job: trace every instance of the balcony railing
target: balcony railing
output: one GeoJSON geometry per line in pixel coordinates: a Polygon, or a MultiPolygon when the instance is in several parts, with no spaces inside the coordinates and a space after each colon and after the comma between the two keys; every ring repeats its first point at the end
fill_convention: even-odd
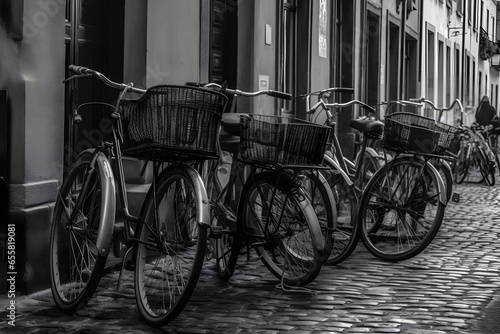
{"type": "Polygon", "coordinates": [[[488,60],[488,59],[492,58],[493,55],[498,54],[500,53],[500,49],[498,45],[494,42],[490,40],[488,35],[484,29],[481,29],[479,45],[479,57],[484,60],[488,60]]]}

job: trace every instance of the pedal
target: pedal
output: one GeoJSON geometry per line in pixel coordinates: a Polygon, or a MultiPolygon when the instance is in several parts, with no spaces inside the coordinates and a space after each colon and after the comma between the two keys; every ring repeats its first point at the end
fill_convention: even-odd
{"type": "Polygon", "coordinates": [[[219,239],[221,238],[223,234],[223,230],[222,226],[211,226],[210,228],[209,237],[213,239],[219,239]]]}
{"type": "Polygon", "coordinates": [[[460,194],[458,193],[453,193],[453,194],[451,198],[452,201],[458,203],[460,199],[460,194]]]}

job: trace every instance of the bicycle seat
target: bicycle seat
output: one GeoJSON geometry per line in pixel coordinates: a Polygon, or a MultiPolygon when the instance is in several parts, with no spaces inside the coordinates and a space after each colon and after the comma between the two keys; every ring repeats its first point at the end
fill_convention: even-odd
{"type": "Polygon", "coordinates": [[[240,115],[245,115],[242,113],[223,113],[221,122],[223,130],[229,134],[237,136],[241,135],[240,134],[240,115]]]}
{"type": "Polygon", "coordinates": [[[224,151],[233,152],[237,152],[239,147],[240,141],[240,115],[245,115],[242,113],[223,113],[221,123],[223,131],[219,136],[219,140],[221,147],[224,151]]]}
{"type": "Polygon", "coordinates": [[[372,119],[356,119],[350,121],[350,126],[354,129],[358,130],[363,134],[372,139],[376,139],[380,138],[383,132],[384,127],[384,123],[378,120],[372,119]]]}

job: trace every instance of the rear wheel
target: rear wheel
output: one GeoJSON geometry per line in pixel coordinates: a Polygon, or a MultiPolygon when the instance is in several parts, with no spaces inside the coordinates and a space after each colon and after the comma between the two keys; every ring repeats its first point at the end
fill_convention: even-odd
{"type": "Polygon", "coordinates": [[[457,184],[458,184],[462,183],[465,179],[467,175],[469,167],[470,161],[469,163],[468,156],[469,147],[468,145],[466,146],[462,146],[459,151],[458,153],[458,157],[455,164],[454,170],[455,180],[457,184]]]}
{"type": "Polygon", "coordinates": [[[265,172],[256,174],[248,180],[241,195],[238,213],[238,223],[241,224],[241,228],[252,240],[252,245],[263,262],[273,275],[280,279],[286,286],[302,286],[311,282],[315,279],[321,270],[323,249],[317,249],[325,243],[313,208],[305,193],[287,176],[273,172],[265,172]],[[277,185],[278,176],[281,181],[277,185]]]}
{"type": "Polygon", "coordinates": [[[374,176],[367,186],[360,202],[359,219],[361,226],[361,235],[366,248],[374,255],[381,259],[389,261],[401,261],[412,257],[423,251],[431,242],[439,230],[443,218],[445,205],[440,201],[440,192],[444,187],[436,171],[422,160],[404,157],[396,159],[384,166],[374,176]]]}
{"type": "Polygon", "coordinates": [[[99,175],[97,163],[91,171],[92,154],[84,151],[74,164],[58,192],[51,228],[50,245],[50,267],[51,289],[55,302],[59,309],[66,312],[74,312],[86,305],[94,293],[103,273],[106,257],[99,254],[96,244],[102,219],[106,205],[106,199],[102,192],[103,184],[99,175]],[[88,183],[87,191],[82,192],[85,179],[88,183]],[[82,201],[79,209],[75,208],[80,200],[82,201]]]}
{"type": "Polygon", "coordinates": [[[349,185],[347,181],[334,166],[325,159],[323,164],[331,169],[323,173],[334,194],[337,214],[337,219],[334,230],[331,234],[333,241],[333,246],[326,264],[337,264],[347,259],[354,251],[358,243],[360,235],[360,229],[357,223],[357,196],[353,185],[349,185]]]}
{"type": "Polygon", "coordinates": [[[479,169],[482,176],[484,180],[486,185],[491,186],[495,185],[495,168],[493,162],[490,162],[485,153],[479,146],[476,152],[476,157],[478,164],[479,169]]]}
{"type": "Polygon", "coordinates": [[[173,320],[182,310],[189,300],[195,288],[202,268],[207,241],[207,231],[197,223],[197,211],[199,210],[195,187],[186,169],[182,167],[172,167],[161,174],[155,186],[150,189],[144,203],[141,214],[143,225],[139,224],[138,241],[136,249],[135,291],[139,313],[148,324],[155,326],[161,326],[173,320]]]}

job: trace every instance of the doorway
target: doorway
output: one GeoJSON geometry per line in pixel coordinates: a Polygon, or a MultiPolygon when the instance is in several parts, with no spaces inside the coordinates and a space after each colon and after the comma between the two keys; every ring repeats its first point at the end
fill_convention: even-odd
{"type": "MultiPolygon", "coordinates": [[[[112,2],[97,0],[66,0],[65,38],[66,60],[65,62],[66,77],[71,75],[67,69],[70,64],[83,66],[94,69],[102,73],[114,81],[121,82],[123,77],[123,52],[125,0],[116,0],[112,2]]],[[[83,103],[92,101],[111,102],[117,93],[96,79],[88,78],[69,81],[65,87],[65,149],[64,153],[65,169],[69,166],[80,152],[99,143],[111,133],[110,122],[106,120],[106,115],[110,115],[110,108],[99,106],[91,106],[80,109],[83,121],[78,125],[73,124],[72,113],[75,107],[83,103]]]]}

